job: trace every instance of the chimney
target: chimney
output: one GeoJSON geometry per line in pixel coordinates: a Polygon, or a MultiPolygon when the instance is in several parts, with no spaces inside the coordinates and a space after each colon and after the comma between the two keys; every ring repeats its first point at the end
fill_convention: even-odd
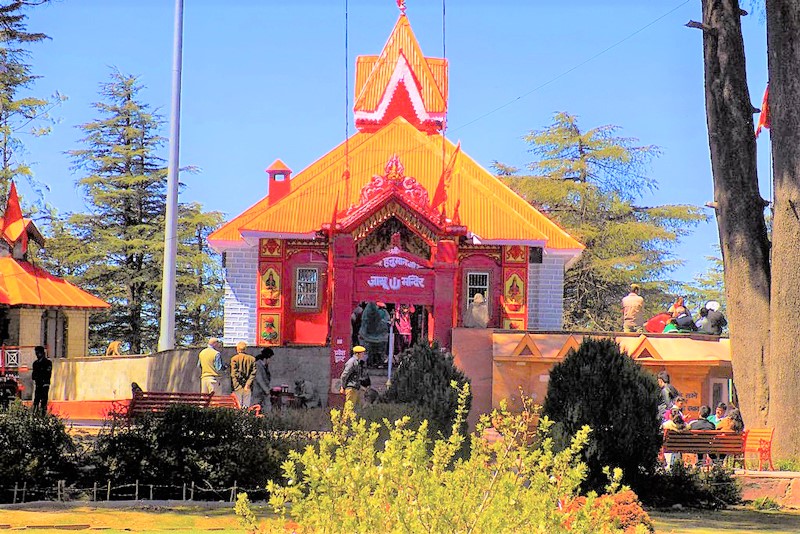
{"type": "Polygon", "coordinates": [[[266,170],[269,176],[268,188],[269,205],[271,206],[290,193],[291,189],[290,177],[292,172],[280,159],[276,159],[266,170]]]}

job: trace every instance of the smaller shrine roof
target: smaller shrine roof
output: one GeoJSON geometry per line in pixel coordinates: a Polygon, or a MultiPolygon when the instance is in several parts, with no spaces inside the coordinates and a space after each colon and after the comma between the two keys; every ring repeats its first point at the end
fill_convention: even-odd
{"type": "Polygon", "coordinates": [[[265,170],[269,171],[280,172],[291,172],[287,165],[279,159],[277,159],[265,170]]]}
{"type": "Polygon", "coordinates": [[[49,273],[43,269],[23,260],[17,260],[10,256],[0,257],[0,305],[19,306],[59,307],[70,308],[110,308],[109,304],[68,282],[49,273]]]}

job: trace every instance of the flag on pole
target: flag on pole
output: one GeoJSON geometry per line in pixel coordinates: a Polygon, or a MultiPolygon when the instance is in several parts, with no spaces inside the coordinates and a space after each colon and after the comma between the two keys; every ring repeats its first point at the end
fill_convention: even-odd
{"type": "Polygon", "coordinates": [[[769,129],[771,125],[771,121],[769,111],[768,101],[769,89],[769,84],[767,84],[762,101],[761,110],[755,133],[755,136],[757,139],[763,127],[764,128],[769,129]]]}
{"type": "Polygon", "coordinates": [[[2,233],[7,242],[12,245],[21,240],[23,253],[27,251],[28,239],[26,228],[26,224],[23,217],[15,184],[12,180],[6,208],[3,220],[3,228],[2,233]]]}
{"type": "Polygon", "coordinates": [[[431,202],[431,208],[436,210],[439,206],[443,206],[447,199],[447,189],[451,183],[454,172],[456,172],[456,165],[459,161],[460,147],[460,140],[455,150],[452,154],[440,178],[435,192],[431,202]]]}

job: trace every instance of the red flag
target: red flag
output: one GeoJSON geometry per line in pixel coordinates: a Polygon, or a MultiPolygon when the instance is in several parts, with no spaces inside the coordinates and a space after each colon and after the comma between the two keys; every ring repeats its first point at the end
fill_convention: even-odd
{"type": "Polygon", "coordinates": [[[28,239],[26,228],[26,224],[23,217],[15,184],[12,180],[5,213],[3,219],[3,236],[9,244],[14,245],[17,241],[21,241],[23,253],[27,251],[28,239]]]}
{"type": "Polygon", "coordinates": [[[451,156],[446,167],[443,172],[438,183],[437,187],[431,202],[431,208],[436,209],[447,201],[447,188],[452,180],[452,176],[460,153],[460,140],[455,150],[451,156]]]}
{"type": "Polygon", "coordinates": [[[768,103],[769,87],[768,83],[762,101],[761,111],[755,133],[755,136],[757,139],[763,127],[764,128],[769,129],[771,125],[771,121],[769,111],[768,103]]]}

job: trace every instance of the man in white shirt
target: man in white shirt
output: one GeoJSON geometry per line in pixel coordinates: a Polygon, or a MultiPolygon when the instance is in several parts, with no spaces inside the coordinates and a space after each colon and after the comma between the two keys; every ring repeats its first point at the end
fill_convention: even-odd
{"type": "Polygon", "coordinates": [[[644,299],[639,294],[640,290],[640,286],[636,283],[632,284],[630,293],[622,299],[623,321],[623,332],[642,332],[644,321],[644,299]]]}

